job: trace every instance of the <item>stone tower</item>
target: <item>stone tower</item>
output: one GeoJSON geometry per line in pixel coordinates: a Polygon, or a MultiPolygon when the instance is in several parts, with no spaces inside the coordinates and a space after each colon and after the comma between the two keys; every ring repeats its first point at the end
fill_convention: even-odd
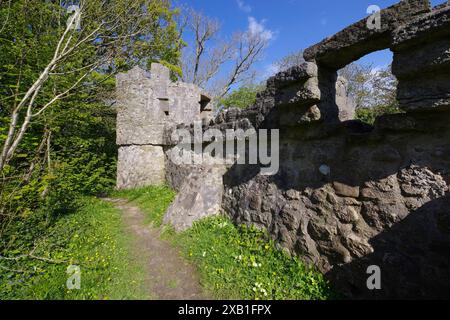
{"type": "Polygon", "coordinates": [[[117,189],[133,188],[151,185],[159,185],[165,183],[165,160],[164,149],[167,145],[164,138],[164,133],[167,127],[184,123],[188,123],[210,117],[212,111],[209,105],[210,99],[196,85],[179,82],[172,82],[170,78],[170,70],[161,64],[153,63],[149,74],[137,66],[128,72],[117,75],[117,101],[118,105],[117,124],[117,143],[119,147],[117,183],[117,189]]]}

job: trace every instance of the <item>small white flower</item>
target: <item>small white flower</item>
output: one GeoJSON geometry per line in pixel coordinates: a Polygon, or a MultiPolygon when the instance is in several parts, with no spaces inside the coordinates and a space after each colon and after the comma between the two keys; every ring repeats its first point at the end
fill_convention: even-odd
{"type": "Polygon", "coordinates": [[[204,251],[202,255],[204,257],[206,257],[206,251],[204,251]]]}

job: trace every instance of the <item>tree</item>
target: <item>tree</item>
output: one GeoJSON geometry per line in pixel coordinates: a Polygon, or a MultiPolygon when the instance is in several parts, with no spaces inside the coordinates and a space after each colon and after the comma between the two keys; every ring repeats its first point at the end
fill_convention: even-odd
{"type": "Polygon", "coordinates": [[[377,105],[391,106],[398,109],[398,103],[396,98],[398,81],[391,71],[391,65],[383,69],[375,70],[375,76],[372,81],[372,92],[374,96],[374,104],[377,105]]]}
{"type": "MultiPolygon", "coordinates": [[[[186,37],[187,46],[183,52],[182,64],[183,68],[183,81],[193,83],[209,90],[211,95],[218,101],[228,94],[236,84],[240,84],[254,77],[254,72],[252,68],[257,60],[261,57],[268,45],[272,35],[269,31],[256,28],[250,29],[244,32],[237,32],[229,39],[224,39],[219,36],[220,28],[220,23],[215,19],[206,16],[192,9],[186,9],[184,12],[185,22],[180,24],[186,26],[186,31],[183,27],[182,30],[189,33],[186,37]]],[[[256,21],[250,21],[252,24],[256,21]]]]}
{"type": "Polygon", "coordinates": [[[274,65],[277,71],[277,72],[284,71],[292,67],[300,65],[304,63],[305,61],[303,55],[303,50],[300,50],[289,54],[280,60],[275,63],[274,65]]]}
{"type": "Polygon", "coordinates": [[[154,61],[162,62],[177,72],[182,42],[174,18],[177,13],[166,0],[64,1],[44,1],[16,0],[0,2],[0,151],[2,155],[2,164],[0,180],[0,234],[5,221],[9,221],[18,213],[24,216],[42,206],[56,207],[70,209],[70,204],[78,194],[95,194],[112,186],[114,182],[116,154],[115,139],[115,113],[110,104],[114,99],[114,74],[138,64],[144,68],[154,61]],[[80,5],[81,26],[77,29],[67,28],[77,18],[66,12],[69,4],[75,3],[80,5]]]}
{"type": "Polygon", "coordinates": [[[363,108],[357,109],[356,114],[356,118],[363,122],[370,124],[374,124],[375,121],[377,117],[387,114],[395,114],[400,112],[400,109],[395,105],[378,105],[368,108],[363,108]]]}
{"type": "Polygon", "coordinates": [[[365,65],[356,63],[352,63],[339,71],[339,75],[348,80],[348,95],[354,100],[357,109],[364,108],[369,108],[380,105],[388,105],[395,104],[396,98],[396,91],[397,81],[393,75],[389,67],[382,69],[376,69],[370,64],[365,65]]]}
{"type": "Polygon", "coordinates": [[[375,121],[376,117],[385,114],[400,113],[396,99],[396,93],[397,81],[391,70],[391,66],[381,69],[377,69],[370,65],[364,65],[356,63],[352,63],[339,71],[339,75],[347,79],[349,84],[348,87],[348,95],[355,102],[357,113],[357,118],[363,121],[371,124],[375,121]]]}
{"type": "Polygon", "coordinates": [[[193,34],[193,40],[192,47],[184,51],[183,62],[183,81],[196,84],[201,87],[205,86],[217,73],[220,67],[226,60],[230,58],[231,52],[231,47],[226,42],[211,48],[210,44],[218,35],[220,28],[220,24],[218,20],[206,16],[188,7],[184,16],[186,20],[185,23],[188,28],[193,34]],[[209,59],[208,64],[202,60],[208,55],[209,59]]]}
{"type": "Polygon", "coordinates": [[[94,72],[100,72],[109,76],[134,64],[146,64],[152,59],[162,60],[169,64],[178,62],[179,43],[174,40],[178,37],[175,24],[172,20],[173,13],[167,0],[114,0],[105,2],[100,0],[58,1],[35,1],[20,0],[0,3],[1,16],[9,19],[12,23],[4,24],[1,29],[1,55],[2,96],[1,109],[2,113],[9,112],[9,127],[2,145],[0,157],[0,173],[14,156],[31,124],[59,102],[86,85],[95,86],[99,84],[92,76],[94,72]]]}
{"type": "Polygon", "coordinates": [[[269,43],[269,39],[265,36],[261,34],[250,31],[251,30],[241,33],[235,34],[233,38],[233,42],[235,45],[235,50],[233,53],[234,58],[232,62],[232,66],[231,70],[226,77],[223,78],[224,85],[221,85],[217,91],[217,98],[222,98],[229,93],[234,85],[247,81],[250,81],[255,78],[255,73],[251,71],[253,66],[261,56],[269,43]]]}
{"type": "Polygon", "coordinates": [[[226,108],[236,107],[239,108],[244,109],[252,105],[256,102],[257,94],[263,90],[263,86],[257,85],[247,85],[243,86],[224,97],[219,103],[226,108]]]}

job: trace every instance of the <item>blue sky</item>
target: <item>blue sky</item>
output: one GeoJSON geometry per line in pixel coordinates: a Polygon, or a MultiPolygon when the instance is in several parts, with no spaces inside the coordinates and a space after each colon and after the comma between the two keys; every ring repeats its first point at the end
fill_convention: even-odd
{"type": "MultiPolygon", "coordinates": [[[[346,0],[342,1],[328,0],[184,0],[180,1],[210,16],[218,18],[222,24],[222,35],[226,37],[239,30],[246,30],[249,26],[249,19],[263,26],[265,31],[274,33],[270,45],[263,59],[258,63],[257,67],[259,71],[269,70],[272,63],[292,52],[308,47],[337,32],[349,25],[367,16],[367,7],[375,4],[382,8],[387,7],[400,1],[398,0],[346,0]]],[[[382,51],[365,57],[361,61],[381,67],[387,65],[392,61],[392,56],[389,51],[382,51]]],[[[447,0],[431,0],[433,5],[445,2],[447,0]]]]}

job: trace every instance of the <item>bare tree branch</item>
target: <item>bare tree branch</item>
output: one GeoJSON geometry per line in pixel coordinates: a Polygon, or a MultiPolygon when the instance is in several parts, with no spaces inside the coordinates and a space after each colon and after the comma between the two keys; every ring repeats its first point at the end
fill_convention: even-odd
{"type": "Polygon", "coordinates": [[[232,86],[244,80],[246,75],[254,64],[261,56],[268,44],[268,39],[258,34],[253,34],[249,31],[242,34],[236,34],[234,38],[237,45],[237,52],[236,57],[234,60],[234,66],[230,73],[222,90],[218,95],[218,99],[223,98],[232,88],[232,86]]]}
{"type": "Polygon", "coordinates": [[[187,9],[184,13],[188,20],[187,28],[192,34],[193,42],[189,44],[183,53],[183,81],[190,82],[207,89],[216,101],[224,96],[231,91],[234,85],[247,80],[254,76],[252,69],[255,63],[262,55],[268,44],[270,39],[267,37],[267,33],[256,34],[249,30],[242,32],[235,33],[230,40],[219,39],[220,25],[217,20],[208,17],[191,9],[187,9]]]}

